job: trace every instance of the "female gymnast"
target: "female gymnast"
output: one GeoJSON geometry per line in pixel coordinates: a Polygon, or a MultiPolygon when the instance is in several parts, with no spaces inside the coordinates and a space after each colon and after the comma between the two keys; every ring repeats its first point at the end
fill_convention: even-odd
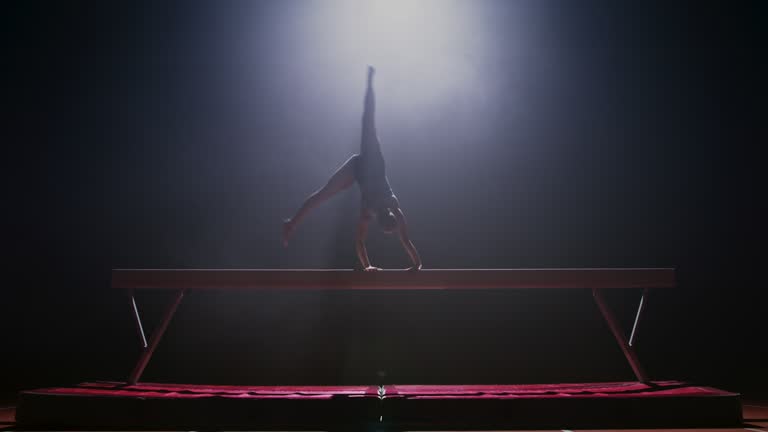
{"type": "Polygon", "coordinates": [[[356,234],[356,252],[364,271],[376,271],[381,269],[370,264],[365,245],[369,222],[375,217],[381,229],[386,233],[398,232],[400,241],[414,264],[407,270],[420,270],[422,265],[420,257],[408,235],[406,220],[397,199],[393,193],[385,173],[385,162],[382,154],[379,140],[376,133],[374,116],[375,106],[373,83],[374,68],[369,65],[362,123],[361,153],[352,155],[331,177],[324,186],[310,195],[304,202],[293,217],[284,221],[282,231],[282,239],[285,246],[298,225],[313,208],[349,187],[356,181],[360,188],[362,199],[360,216],[356,234]]]}

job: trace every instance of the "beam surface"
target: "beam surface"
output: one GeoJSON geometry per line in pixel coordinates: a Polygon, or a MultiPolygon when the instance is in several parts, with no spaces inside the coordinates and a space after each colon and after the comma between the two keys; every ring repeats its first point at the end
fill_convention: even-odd
{"type": "Polygon", "coordinates": [[[388,270],[373,272],[345,270],[288,269],[112,269],[112,287],[119,289],[239,289],[252,290],[275,289],[332,289],[355,290],[377,289],[400,290],[451,289],[554,288],[670,288],[675,287],[675,270],[671,268],[582,268],[578,269],[430,269],[418,271],[388,270]]]}

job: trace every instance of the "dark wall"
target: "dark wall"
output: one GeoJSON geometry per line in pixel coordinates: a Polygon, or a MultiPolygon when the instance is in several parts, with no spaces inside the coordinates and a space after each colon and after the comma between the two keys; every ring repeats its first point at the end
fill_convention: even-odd
{"type": "MultiPolygon", "coordinates": [[[[359,99],[329,94],[301,54],[284,48],[292,31],[282,10],[301,11],[302,2],[87,3],[11,6],[5,18],[10,109],[5,137],[5,207],[7,281],[0,307],[3,329],[3,386],[10,389],[94,379],[122,379],[138,352],[126,299],[108,289],[110,268],[240,268],[353,267],[352,241],[359,194],[354,189],[317,210],[285,251],[279,244],[279,223],[357,147],[365,65],[360,65],[359,99]]],[[[509,2],[484,3],[494,14],[486,29],[493,43],[476,65],[489,93],[481,112],[469,112],[467,101],[405,113],[388,107],[409,102],[378,94],[390,180],[411,222],[413,238],[428,268],[677,266],[680,289],[653,294],[637,350],[653,375],[752,391],[766,385],[762,259],[764,209],[758,148],[766,131],[758,119],[764,80],[759,59],[765,9],[758,2],[711,6],[697,2],[626,5],[563,2],[518,2],[533,11],[543,29],[523,61],[504,49],[514,33],[509,2]]],[[[631,379],[632,375],[586,291],[479,292],[438,293],[245,293],[217,292],[189,294],[146,373],[145,380],[221,383],[369,383],[383,369],[391,382],[524,382],[631,379]]],[[[374,232],[369,247],[376,264],[401,268],[408,264],[396,241],[374,232]]],[[[638,293],[626,291],[608,297],[629,324],[638,293]]],[[[148,293],[140,296],[150,328],[166,296],[148,293]]]]}

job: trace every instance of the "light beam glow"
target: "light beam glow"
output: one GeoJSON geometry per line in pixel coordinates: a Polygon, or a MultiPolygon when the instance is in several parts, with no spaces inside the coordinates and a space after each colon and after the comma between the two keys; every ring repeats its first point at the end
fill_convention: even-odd
{"type": "Polygon", "coordinates": [[[315,53],[324,62],[334,65],[339,76],[349,76],[349,70],[359,74],[361,65],[372,64],[385,73],[393,91],[407,94],[411,103],[427,103],[447,94],[455,93],[463,84],[472,79],[473,71],[473,58],[477,58],[482,47],[478,40],[478,28],[471,2],[452,0],[340,0],[333,2],[313,3],[311,30],[315,53]]]}

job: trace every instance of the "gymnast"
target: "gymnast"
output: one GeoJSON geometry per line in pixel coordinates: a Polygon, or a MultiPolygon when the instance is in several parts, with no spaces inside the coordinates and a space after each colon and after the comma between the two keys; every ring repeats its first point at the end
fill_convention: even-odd
{"type": "Polygon", "coordinates": [[[375,105],[373,85],[374,68],[369,65],[362,123],[361,153],[352,155],[331,177],[325,185],[307,197],[294,216],[284,221],[282,229],[283,246],[287,247],[289,239],[298,225],[312,209],[349,187],[356,181],[361,191],[361,210],[356,233],[356,252],[364,271],[376,271],[381,269],[371,265],[366,249],[365,241],[371,219],[375,218],[383,232],[390,234],[397,232],[400,240],[412,262],[412,266],[407,270],[420,270],[422,266],[420,256],[409,238],[406,220],[399,203],[391,188],[385,173],[385,164],[375,126],[375,105]]]}

